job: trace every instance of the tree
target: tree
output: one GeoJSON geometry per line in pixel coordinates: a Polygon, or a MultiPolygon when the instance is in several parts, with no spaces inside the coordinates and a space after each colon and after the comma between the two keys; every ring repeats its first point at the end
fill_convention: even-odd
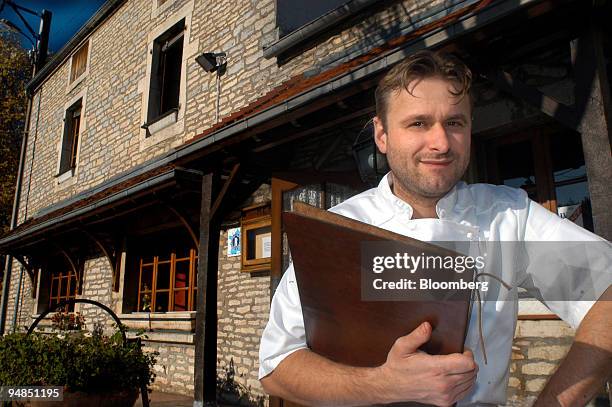
{"type": "MultiPolygon", "coordinates": [[[[24,128],[27,103],[25,86],[31,75],[31,65],[27,53],[20,45],[16,33],[8,32],[0,32],[0,237],[9,231],[14,198],[16,178],[18,169],[20,147],[24,128]]],[[[0,275],[3,274],[4,264],[4,256],[0,256],[0,275]]]]}
{"type": "Polygon", "coordinates": [[[13,203],[21,142],[24,129],[27,101],[25,86],[31,75],[31,65],[27,53],[19,43],[16,33],[8,32],[0,32],[0,39],[0,235],[5,234],[9,229],[13,203]]]}

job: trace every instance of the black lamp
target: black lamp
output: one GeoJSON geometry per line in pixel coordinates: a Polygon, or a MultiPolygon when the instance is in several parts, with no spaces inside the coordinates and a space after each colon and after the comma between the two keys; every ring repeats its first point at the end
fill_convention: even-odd
{"type": "Polygon", "coordinates": [[[362,181],[369,186],[374,186],[378,184],[382,178],[389,170],[385,155],[379,152],[374,140],[374,127],[373,122],[371,119],[358,134],[352,147],[353,153],[362,181]]]}
{"type": "Polygon", "coordinates": [[[226,53],[222,52],[218,53],[207,52],[202,54],[196,58],[196,62],[207,72],[214,72],[218,70],[221,71],[225,67],[226,63],[226,53]]]}

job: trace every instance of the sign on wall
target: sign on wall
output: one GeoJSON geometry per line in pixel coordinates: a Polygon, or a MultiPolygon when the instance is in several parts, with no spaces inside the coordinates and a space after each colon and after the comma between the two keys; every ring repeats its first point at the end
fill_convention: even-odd
{"type": "Polygon", "coordinates": [[[240,227],[235,228],[228,229],[227,246],[227,257],[233,257],[240,256],[241,252],[240,245],[240,227]]]}

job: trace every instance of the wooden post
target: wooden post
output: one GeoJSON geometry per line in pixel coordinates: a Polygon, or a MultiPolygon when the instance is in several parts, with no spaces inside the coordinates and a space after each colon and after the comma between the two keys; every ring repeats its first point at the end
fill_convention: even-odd
{"type": "Polygon", "coordinates": [[[217,304],[216,304],[218,249],[219,229],[216,222],[210,218],[214,176],[213,172],[203,176],[200,216],[200,227],[198,252],[197,287],[196,333],[195,342],[194,381],[194,407],[199,407],[216,404],[216,358],[217,316],[217,304]]]}
{"type": "Polygon", "coordinates": [[[612,113],[612,108],[610,104],[610,93],[603,52],[601,26],[594,18],[590,26],[580,37],[571,43],[572,58],[575,74],[575,104],[578,115],[578,128],[581,134],[590,194],[594,227],[596,233],[608,240],[612,240],[612,219],[609,215],[609,209],[612,205],[612,191],[609,187],[612,166],[610,117],[612,113]]]}

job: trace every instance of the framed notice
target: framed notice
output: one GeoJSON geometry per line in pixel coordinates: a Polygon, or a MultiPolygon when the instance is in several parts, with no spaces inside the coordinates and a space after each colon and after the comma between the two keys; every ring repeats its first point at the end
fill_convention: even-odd
{"type": "Polygon", "coordinates": [[[271,232],[271,223],[270,206],[268,202],[243,209],[243,214],[241,222],[241,247],[242,271],[248,272],[269,270],[271,265],[271,249],[272,245],[271,232]]]}

